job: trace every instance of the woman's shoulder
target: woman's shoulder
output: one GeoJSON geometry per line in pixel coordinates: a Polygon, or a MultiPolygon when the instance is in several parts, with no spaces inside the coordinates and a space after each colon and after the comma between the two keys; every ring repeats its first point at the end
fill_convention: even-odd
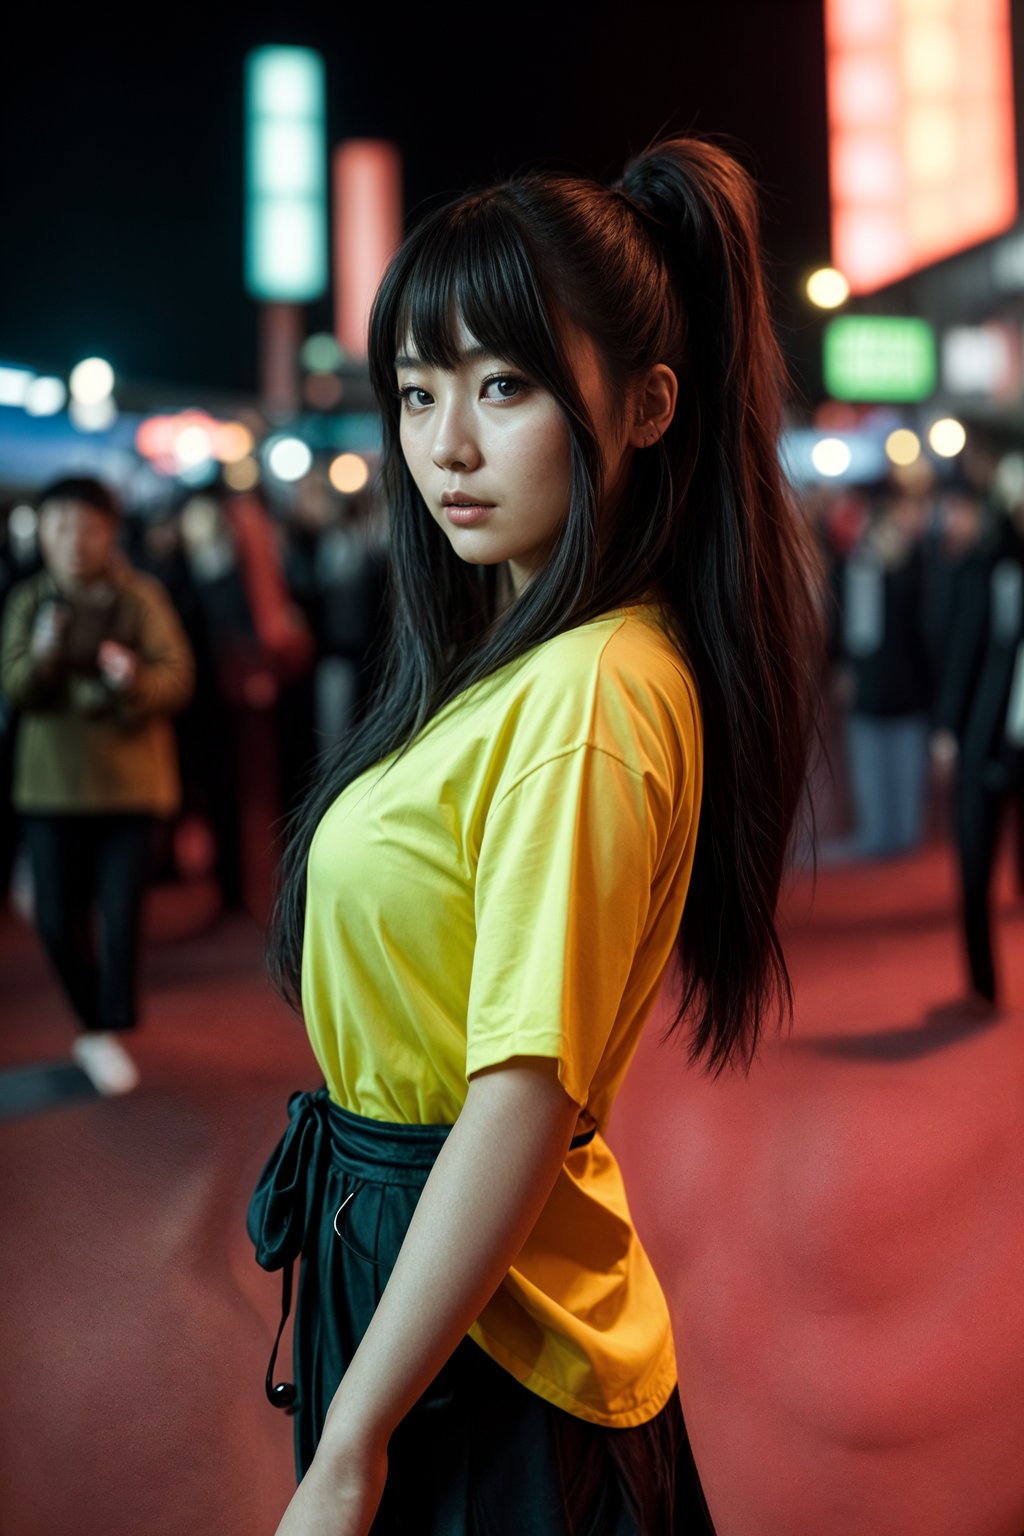
{"type": "Polygon", "coordinates": [[[673,635],[670,620],[658,605],[651,603],[620,610],[618,624],[609,638],[602,660],[605,667],[624,677],[665,684],[675,691],[682,685],[695,699],[697,686],[681,646],[673,635]]]}
{"type": "Polygon", "coordinates": [[[557,635],[537,648],[528,671],[532,689],[556,693],[567,690],[597,694],[613,688],[637,697],[664,692],[672,699],[686,698],[695,703],[697,693],[693,676],[661,610],[652,603],[621,608],[557,635]]]}
{"type": "Polygon", "coordinates": [[[611,754],[638,772],[647,772],[653,764],[692,756],[699,729],[696,687],[686,661],[670,636],[656,607],[644,605],[616,610],[556,635],[533,650],[515,673],[504,701],[502,730],[515,763],[536,762],[587,746],[611,754]]]}

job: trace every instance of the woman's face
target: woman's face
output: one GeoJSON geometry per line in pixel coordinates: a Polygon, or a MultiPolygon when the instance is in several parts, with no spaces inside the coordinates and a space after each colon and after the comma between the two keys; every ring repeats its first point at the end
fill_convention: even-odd
{"type": "MultiPolygon", "coordinates": [[[[570,437],[567,423],[555,398],[512,365],[482,348],[471,333],[459,323],[460,359],[453,371],[431,367],[419,361],[410,342],[396,360],[397,387],[402,397],[400,439],[406,463],[424,502],[462,560],[489,566],[507,561],[516,593],[544,566],[567,514],[570,494],[570,437]]],[[[591,414],[602,451],[609,497],[624,483],[630,452],[626,430],[618,424],[594,346],[581,332],[573,337],[572,357],[578,385],[591,414]]]]}

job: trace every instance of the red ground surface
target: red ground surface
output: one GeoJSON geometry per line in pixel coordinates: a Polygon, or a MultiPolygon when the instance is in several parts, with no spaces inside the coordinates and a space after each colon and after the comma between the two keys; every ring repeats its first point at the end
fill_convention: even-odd
{"type": "MultiPolygon", "coordinates": [[[[665,1283],[675,1319],[684,1409],[719,1536],[1016,1536],[1024,1517],[1024,910],[1004,883],[1000,943],[1007,1001],[999,1016],[979,1023],[954,1005],[962,986],[949,854],[937,847],[906,861],[823,872],[813,896],[803,879],[786,896],[785,933],[798,996],[793,1036],[768,1042],[754,1072],[710,1083],[650,1029],[620,1100],[610,1137],[623,1162],[635,1216],[665,1283]]],[[[0,1422],[1,1527],[6,1536],[271,1535],[292,1487],[290,1423],[265,1404],[262,1381],[279,1306],[278,1280],[256,1269],[243,1225],[248,1193],[284,1122],[287,1092],[318,1082],[302,1030],[264,981],[258,930],[240,916],[201,930],[202,900],[160,891],[152,902],[144,1026],[133,1047],[143,1085],[127,1098],[66,1104],[0,1123],[4,1382],[0,1422]]],[[[3,1068],[66,1058],[72,1028],[30,931],[10,918],[0,923],[3,1068]]]]}

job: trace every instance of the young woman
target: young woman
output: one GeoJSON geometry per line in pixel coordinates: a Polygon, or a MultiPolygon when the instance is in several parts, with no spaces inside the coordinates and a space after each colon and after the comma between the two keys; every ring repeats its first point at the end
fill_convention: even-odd
{"type": "Polygon", "coordinates": [[[371,370],[385,425],[383,480],[391,517],[391,625],[376,707],[336,760],[321,765],[288,849],[270,956],[279,986],[302,1009],[325,1089],[291,1098],[289,1127],[261,1177],[248,1216],[260,1263],[284,1270],[287,1315],[292,1261],[302,1252],[293,1385],[266,1380],[271,1400],[295,1410],[299,1485],[278,1536],[360,1536],[360,1532],[652,1534],[702,1528],[690,1476],[666,1301],[633,1229],[618,1168],[603,1138],[612,1102],[675,952],[675,1023],[690,1027],[689,1059],[715,1071],[752,1059],[763,1023],[789,1006],[788,980],[773,918],[804,767],[817,607],[809,546],[782,484],[776,450],[782,369],[765,302],[752,185],[733,159],[705,142],[676,138],[639,156],[616,186],[536,174],[464,198],[422,220],[388,268],[371,315],[371,370]]]}

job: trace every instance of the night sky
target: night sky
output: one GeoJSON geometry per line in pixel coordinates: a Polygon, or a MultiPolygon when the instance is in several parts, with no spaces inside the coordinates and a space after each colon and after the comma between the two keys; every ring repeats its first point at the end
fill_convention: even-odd
{"type": "MultiPolygon", "coordinates": [[[[152,7],[57,22],[53,10],[8,32],[2,111],[4,152],[0,183],[0,360],[63,371],[86,354],[104,354],[122,377],[177,386],[250,391],[256,385],[256,307],[242,289],[243,163],[242,59],[250,47],[271,42],[315,46],[327,59],[329,144],[354,135],[393,138],[404,156],[407,217],[469,187],[537,164],[613,179],[630,153],[664,130],[712,134],[737,153],[760,183],[779,325],[803,383],[818,326],[799,293],[806,270],[828,258],[824,56],[821,0],[723,0],[716,3],[548,5],[523,0],[507,5],[249,5],[241,15],[152,7]]],[[[307,329],[330,328],[331,310],[326,300],[307,308],[307,329]]]]}

